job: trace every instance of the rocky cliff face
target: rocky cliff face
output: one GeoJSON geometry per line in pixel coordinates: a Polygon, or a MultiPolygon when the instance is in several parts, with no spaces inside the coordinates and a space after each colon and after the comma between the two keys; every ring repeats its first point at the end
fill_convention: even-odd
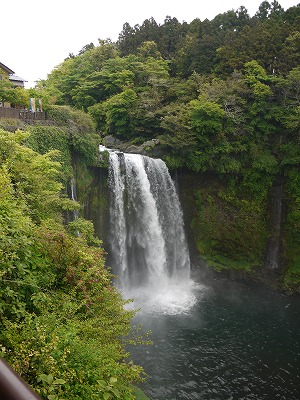
{"type": "Polygon", "coordinates": [[[215,174],[193,174],[189,172],[179,171],[178,176],[178,185],[186,222],[186,227],[188,234],[192,254],[196,251],[211,265],[218,270],[235,268],[249,271],[262,266],[264,262],[264,256],[268,233],[267,224],[266,205],[249,201],[248,196],[237,198],[229,194],[225,181],[215,174]]]}
{"type": "Polygon", "coordinates": [[[131,142],[125,142],[121,141],[113,136],[106,136],[104,139],[104,145],[109,148],[116,149],[126,153],[139,154],[144,155],[156,158],[162,157],[163,153],[161,149],[159,139],[152,139],[141,144],[134,144],[131,142]]]}
{"type": "MultiPolygon", "coordinates": [[[[286,228],[284,224],[286,219],[283,211],[286,207],[280,208],[280,220],[276,219],[276,233],[273,221],[276,208],[274,202],[279,201],[275,185],[267,199],[259,201],[238,188],[234,190],[228,187],[228,183],[225,178],[211,173],[196,174],[186,170],[180,170],[171,172],[179,193],[183,211],[185,227],[193,267],[205,266],[227,273],[234,277],[240,277],[261,280],[269,284],[289,287],[284,281],[283,277],[289,269],[288,248],[289,244],[285,235],[286,228]],[[267,261],[274,243],[279,251],[276,256],[277,264],[270,268],[267,261]],[[276,243],[271,239],[276,236],[276,243]]],[[[84,217],[93,221],[97,235],[103,240],[105,249],[109,252],[109,241],[107,235],[109,228],[109,210],[108,171],[104,168],[92,168],[85,172],[78,172],[78,196],[83,208],[84,217]],[[89,184],[79,184],[82,179],[89,184]]],[[[295,292],[299,286],[299,279],[296,271],[292,287],[295,292]]],[[[282,185],[280,196],[280,205],[285,204],[284,188],[282,185]]]]}

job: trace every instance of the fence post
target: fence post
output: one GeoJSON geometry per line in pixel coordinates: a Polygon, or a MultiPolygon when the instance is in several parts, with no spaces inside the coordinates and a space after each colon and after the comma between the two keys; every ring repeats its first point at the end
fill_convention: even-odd
{"type": "Polygon", "coordinates": [[[22,378],[14,372],[12,368],[0,357],[0,399],[3,400],[41,400],[41,399],[22,378]]]}

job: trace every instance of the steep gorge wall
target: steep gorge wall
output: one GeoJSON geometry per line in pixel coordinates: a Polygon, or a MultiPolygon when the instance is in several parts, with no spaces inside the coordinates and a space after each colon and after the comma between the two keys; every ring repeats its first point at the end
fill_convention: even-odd
{"type": "Polygon", "coordinates": [[[295,195],[295,180],[288,175],[276,177],[266,197],[260,197],[248,192],[241,186],[232,187],[226,177],[210,173],[196,174],[181,170],[176,174],[181,202],[185,218],[185,223],[192,261],[194,265],[207,265],[218,271],[226,272],[232,277],[239,277],[261,281],[274,287],[294,292],[299,292],[300,286],[300,259],[299,207],[295,195]]]}
{"type": "MultiPolygon", "coordinates": [[[[226,179],[220,175],[208,173],[198,174],[185,170],[179,170],[172,173],[180,198],[183,211],[186,231],[192,263],[195,268],[205,264],[217,271],[228,272],[232,276],[262,280],[269,284],[289,287],[289,282],[284,277],[290,268],[289,249],[291,245],[295,251],[295,244],[291,244],[287,225],[287,199],[285,185],[281,186],[280,199],[278,200],[278,187],[276,181],[266,200],[258,199],[237,187],[231,188],[226,179]],[[268,265],[268,254],[273,251],[276,245],[278,250],[277,265],[268,265]],[[280,216],[280,220],[276,219],[276,209],[280,216]],[[278,201],[282,207],[278,210],[278,201]]],[[[109,263],[109,208],[108,173],[107,168],[87,168],[79,164],[76,169],[78,199],[83,206],[82,212],[84,217],[93,221],[96,233],[103,241],[105,249],[108,253],[108,265],[109,263]]],[[[296,272],[293,276],[292,289],[297,290],[299,283],[297,260],[294,266],[296,272]]]]}
{"type": "Polygon", "coordinates": [[[236,270],[248,272],[264,267],[268,233],[268,202],[257,202],[246,194],[237,198],[230,189],[226,180],[216,174],[194,174],[188,171],[178,171],[178,186],[186,223],[186,227],[190,245],[192,260],[196,260],[199,255],[211,266],[218,270],[236,270]]]}

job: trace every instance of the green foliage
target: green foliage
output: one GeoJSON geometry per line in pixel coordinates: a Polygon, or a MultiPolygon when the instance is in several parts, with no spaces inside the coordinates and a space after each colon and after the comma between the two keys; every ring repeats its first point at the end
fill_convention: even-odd
{"type": "Polygon", "coordinates": [[[14,98],[14,92],[12,83],[7,79],[4,79],[0,81],[0,98],[1,102],[9,102],[9,103],[13,102],[14,98]]]}
{"type": "Polygon", "coordinates": [[[131,88],[125,91],[112,97],[106,101],[104,106],[106,111],[107,124],[109,127],[109,131],[125,138],[131,136],[131,114],[132,110],[135,106],[137,101],[137,95],[131,88]]]}
{"type": "Polygon", "coordinates": [[[133,386],[135,387],[132,387],[134,395],[135,395],[136,399],[137,400],[150,400],[150,398],[145,395],[146,394],[142,392],[142,390],[137,387],[133,386]]]}
{"type": "Polygon", "coordinates": [[[72,128],[81,133],[87,133],[92,132],[96,129],[93,120],[89,116],[89,115],[79,110],[73,109],[69,107],[65,106],[51,106],[48,111],[48,117],[59,125],[66,126],[69,128],[72,128]]]}
{"type": "Polygon", "coordinates": [[[29,127],[30,135],[26,141],[27,145],[35,151],[41,154],[45,154],[49,151],[53,150],[57,150],[55,160],[61,163],[63,168],[63,172],[62,181],[66,181],[72,174],[71,156],[70,151],[69,140],[69,136],[65,129],[59,127],[49,126],[39,126],[34,125],[34,126],[29,127]]]}
{"type": "Polygon", "coordinates": [[[92,222],[81,218],[79,218],[67,224],[67,231],[73,235],[82,237],[89,244],[87,245],[95,246],[99,246],[102,244],[100,240],[95,237],[94,227],[92,222]]]}
{"type": "Polygon", "coordinates": [[[164,160],[170,170],[178,169],[179,168],[183,167],[185,163],[183,159],[177,156],[167,155],[164,158],[164,160]]]}
{"type": "Polygon", "coordinates": [[[266,72],[263,67],[259,65],[259,63],[255,60],[253,60],[250,62],[245,63],[245,69],[246,73],[245,75],[246,79],[249,84],[254,84],[258,81],[266,81],[268,77],[266,72]]]}
{"type": "Polygon", "coordinates": [[[18,87],[15,88],[13,84],[7,79],[1,79],[0,82],[0,103],[8,103],[12,105],[13,106],[18,106],[29,107],[29,97],[28,93],[24,88],[18,87]]]}
{"type": "Polygon", "coordinates": [[[26,212],[26,204],[20,196],[19,200],[15,198],[10,175],[6,166],[2,164],[0,172],[0,261],[0,288],[1,293],[0,310],[0,318],[3,316],[18,317],[22,316],[25,308],[24,297],[28,287],[23,287],[21,291],[18,282],[26,277],[26,271],[25,266],[30,262],[31,254],[31,250],[34,240],[32,233],[33,224],[26,212]]]}
{"type": "MultiPolygon", "coordinates": [[[[196,18],[189,24],[168,16],[159,25],[152,17],[133,27],[125,23],[117,43],[99,41],[99,46],[87,45],[76,55],[72,55],[53,71],[46,81],[41,81],[36,89],[48,101],[64,107],[49,107],[49,116],[67,132],[73,155],[77,162],[81,159],[88,165],[97,165],[97,139],[89,117],[66,106],[88,111],[101,135],[111,134],[131,143],[143,142],[159,138],[159,152],[170,168],[186,168],[198,173],[207,172],[226,182],[229,186],[212,195],[217,210],[207,206],[207,215],[202,215],[208,230],[210,218],[219,229],[215,232],[208,232],[208,242],[201,238],[199,248],[204,255],[215,251],[214,258],[219,257],[219,264],[242,263],[247,269],[250,264],[245,260],[252,242],[248,232],[259,241],[259,250],[250,266],[263,264],[261,256],[266,234],[264,222],[267,217],[267,196],[276,177],[286,176],[285,189],[288,193],[290,182],[299,164],[299,95],[300,75],[299,70],[300,38],[299,25],[300,9],[299,5],[284,11],[278,2],[263,2],[254,17],[250,17],[245,7],[223,13],[210,20],[201,21],[196,18]],[[228,197],[233,181],[240,186],[235,189],[236,200],[228,197]],[[243,254],[237,261],[234,257],[234,246],[240,247],[243,254]],[[254,205],[249,217],[248,212],[248,195],[253,197],[254,205]],[[249,246],[239,241],[239,235],[249,238],[249,246]],[[242,221],[247,230],[235,223],[234,216],[242,221]],[[256,217],[262,219],[261,235],[257,234],[259,225],[256,217]]],[[[294,215],[296,200],[289,193],[286,204],[288,227],[284,233],[284,252],[287,268],[296,268],[298,257],[296,253],[298,232],[291,236],[289,214],[294,215]]],[[[80,167],[83,174],[77,180],[82,192],[87,193],[92,179],[86,167],[80,167]]],[[[107,165],[104,158],[99,165],[107,165]]]]}
{"type": "Polygon", "coordinates": [[[97,129],[102,132],[104,132],[106,129],[106,110],[105,103],[97,103],[92,106],[88,107],[88,112],[96,123],[97,129]]]}
{"type": "MultiPolygon", "coordinates": [[[[0,331],[0,344],[1,354],[20,375],[45,399],[51,400],[66,399],[124,399],[131,400],[135,398],[130,384],[142,380],[143,370],[127,360],[129,355],[125,350],[126,337],[131,332],[130,321],[135,311],[125,311],[123,299],[111,284],[111,275],[105,267],[105,255],[100,242],[94,237],[92,223],[79,218],[65,228],[61,222],[61,212],[68,200],[61,197],[62,186],[59,180],[59,163],[51,160],[51,154],[40,154],[25,146],[24,142],[28,135],[20,132],[13,134],[0,130],[0,331]]],[[[69,209],[76,207],[73,201],[69,201],[69,209]]],[[[130,336],[130,343],[135,343],[133,332],[130,336]]]]}
{"type": "Polygon", "coordinates": [[[75,88],[82,83],[86,76],[96,71],[100,70],[104,63],[108,60],[117,56],[117,51],[114,45],[107,41],[99,41],[99,46],[88,49],[76,57],[71,57],[67,59],[54,70],[48,77],[48,81],[40,81],[38,85],[38,90],[49,97],[51,104],[57,104],[61,105],[68,104],[73,106],[77,103],[72,99],[74,94],[76,97],[76,92],[75,88]]]}
{"type": "Polygon", "coordinates": [[[215,187],[201,188],[195,194],[198,214],[193,223],[197,246],[200,252],[207,261],[211,265],[218,269],[229,268],[233,268],[249,270],[261,265],[264,254],[264,247],[266,243],[267,235],[267,230],[264,213],[266,199],[253,201],[253,198],[243,191],[243,189],[232,180],[231,184],[225,187],[219,183],[215,187]]]}
{"type": "Polygon", "coordinates": [[[95,124],[89,115],[81,111],[72,109],[66,106],[51,106],[47,112],[48,118],[55,122],[58,126],[33,126],[29,128],[31,135],[26,143],[35,150],[43,154],[48,151],[54,149],[59,150],[57,160],[63,164],[64,175],[63,180],[66,181],[72,176],[72,170],[71,159],[72,153],[76,153],[87,165],[95,165],[97,162],[99,138],[95,131],[95,124]]]}
{"type": "Polygon", "coordinates": [[[42,382],[43,384],[42,394],[47,397],[48,400],[59,400],[60,395],[62,394],[62,390],[60,389],[61,385],[65,385],[66,381],[62,379],[54,379],[52,375],[50,373],[49,375],[41,374],[38,378],[38,382],[42,382]]]}
{"type": "Polygon", "coordinates": [[[9,130],[10,132],[10,128],[14,128],[15,127],[20,128],[24,126],[24,122],[21,120],[13,118],[1,118],[0,121],[0,128],[4,130],[9,130]]]}
{"type": "Polygon", "coordinates": [[[294,289],[298,288],[300,277],[300,238],[299,234],[300,230],[300,177],[298,167],[297,165],[296,168],[291,169],[288,176],[287,194],[289,198],[289,211],[286,222],[284,227],[287,240],[285,243],[285,252],[288,267],[285,272],[284,281],[285,288],[294,289]]]}
{"type": "Polygon", "coordinates": [[[73,208],[72,202],[61,198],[61,193],[62,185],[57,178],[60,176],[60,164],[52,159],[57,156],[57,151],[51,151],[43,155],[37,153],[21,144],[27,135],[21,132],[11,133],[0,131],[0,135],[2,152],[2,159],[0,160],[6,167],[10,174],[11,178],[14,183],[14,189],[17,195],[26,202],[27,209],[27,213],[36,221],[50,217],[54,218],[58,215],[57,211],[67,207],[73,208]]]}
{"type": "Polygon", "coordinates": [[[255,59],[253,61],[245,63],[245,79],[250,86],[252,87],[255,98],[263,99],[271,96],[272,92],[270,87],[264,83],[268,81],[268,77],[266,72],[263,67],[261,67],[255,59]]]}
{"type": "Polygon", "coordinates": [[[192,100],[190,103],[190,111],[189,113],[191,121],[191,125],[197,133],[200,140],[204,139],[206,143],[211,139],[204,137],[208,135],[212,136],[221,132],[223,124],[223,118],[225,117],[225,113],[223,109],[217,104],[213,102],[203,99],[198,100],[192,100]]]}
{"type": "Polygon", "coordinates": [[[159,136],[159,138],[161,145],[169,150],[168,153],[171,151],[173,154],[167,154],[164,158],[169,166],[175,167],[184,166],[184,158],[196,144],[196,137],[195,133],[191,128],[188,113],[188,107],[172,103],[163,109],[163,115],[160,126],[163,128],[164,134],[159,136]]]}

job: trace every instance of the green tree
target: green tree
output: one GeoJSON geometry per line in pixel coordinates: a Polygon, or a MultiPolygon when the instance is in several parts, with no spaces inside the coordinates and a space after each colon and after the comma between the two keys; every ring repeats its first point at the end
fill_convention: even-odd
{"type": "Polygon", "coordinates": [[[9,103],[13,106],[19,106],[28,107],[29,105],[29,96],[27,91],[23,88],[19,87],[15,88],[13,84],[7,79],[3,79],[1,80],[0,81],[0,103],[9,103]]]}
{"type": "Polygon", "coordinates": [[[137,97],[136,93],[132,89],[128,89],[121,93],[111,97],[105,102],[104,106],[106,113],[106,123],[108,128],[108,132],[127,138],[132,135],[132,111],[135,107],[137,102],[137,97]]]}
{"type": "Polygon", "coordinates": [[[271,11],[271,5],[268,1],[264,1],[260,4],[259,9],[256,14],[255,14],[257,18],[265,20],[263,19],[265,19],[270,15],[271,11]]]}
{"type": "Polygon", "coordinates": [[[192,100],[190,103],[190,108],[189,113],[192,127],[193,127],[197,134],[198,139],[203,140],[203,144],[204,143],[208,144],[213,136],[221,132],[223,125],[223,121],[225,117],[225,111],[216,103],[210,101],[204,98],[197,100],[192,100]]]}
{"type": "MultiPolygon", "coordinates": [[[[61,185],[58,179],[59,163],[51,161],[51,154],[40,155],[24,145],[27,134],[18,132],[13,134],[0,130],[0,344],[1,354],[11,365],[45,399],[90,399],[94,397],[101,399],[134,399],[131,383],[141,380],[143,369],[127,361],[128,354],[125,350],[126,337],[131,343],[135,342],[134,337],[127,338],[131,330],[130,321],[135,312],[124,310],[124,302],[119,294],[111,285],[111,275],[105,267],[105,257],[100,241],[94,238],[91,223],[82,219],[70,224],[67,231],[61,222],[61,212],[67,201],[61,194],[61,185]],[[81,236],[77,235],[77,229],[81,230],[81,236]]],[[[77,205],[70,199],[69,207],[73,209],[77,205]]]]}
{"type": "Polygon", "coordinates": [[[109,41],[103,41],[99,40],[99,45],[88,49],[76,57],[68,58],[49,74],[47,81],[40,82],[39,87],[46,91],[53,100],[55,104],[64,105],[77,105],[73,98],[73,90],[76,95],[76,88],[83,83],[87,76],[95,72],[100,71],[105,61],[106,61],[117,56],[118,54],[114,44],[109,41]]]}

